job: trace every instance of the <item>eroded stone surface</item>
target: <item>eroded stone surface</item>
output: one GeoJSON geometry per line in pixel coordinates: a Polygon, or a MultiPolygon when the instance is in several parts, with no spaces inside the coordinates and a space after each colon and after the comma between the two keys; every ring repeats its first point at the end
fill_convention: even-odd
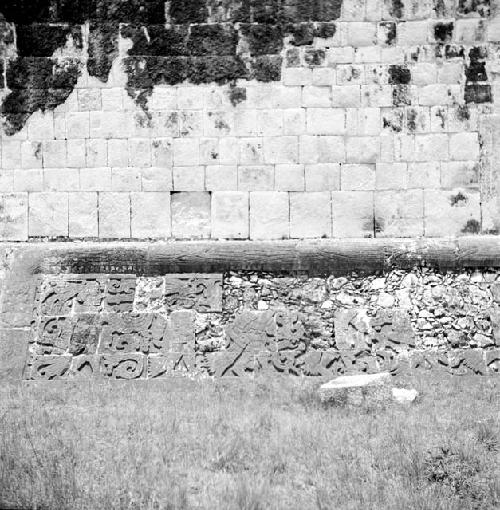
{"type": "Polygon", "coordinates": [[[415,370],[436,370],[455,375],[485,375],[499,372],[497,288],[496,272],[437,273],[426,270],[393,271],[383,275],[316,278],[284,277],[261,273],[193,274],[171,274],[149,277],[131,275],[42,275],[35,286],[26,286],[30,302],[22,304],[30,311],[31,322],[18,331],[6,331],[0,336],[2,352],[15,352],[12,371],[2,368],[2,373],[21,376],[20,359],[26,360],[25,377],[29,379],[87,378],[100,377],[115,379],[156,378],[204,373],[215,376],[298,375],[313,377],[334,377],[339,375],[388,373],[405,374],[415,370]],[[29,338],[29,354],[20,345],[29,338]]]}

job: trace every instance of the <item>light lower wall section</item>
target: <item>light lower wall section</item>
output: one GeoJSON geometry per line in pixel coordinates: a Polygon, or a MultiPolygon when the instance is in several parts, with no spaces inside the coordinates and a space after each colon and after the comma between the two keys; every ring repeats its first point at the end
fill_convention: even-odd
{"type": "MultiPolygon", "coordinates": [[[[5,240],[25,241],[29,238],[116,239],[201,239],[205,238],[254,239],[390,237],[399,236],[415,237],[424,236],[433,237],[474,234],[480,232],[481,208],[479,193],[472,193],[463,189],[443,190],[420,190],[380,191],[317,191],[305,192],[269,191],[148,191],[122,192],[109,191],[49,192],[21,192],[4,194],[0,198],[0,236],[5,240]]],[[[112,179],[110,169],[99,169],[93,174],[97,179],[112,179]]],[[[156,169],[158,178],[165,173],[165,169],[156,169]]]]}

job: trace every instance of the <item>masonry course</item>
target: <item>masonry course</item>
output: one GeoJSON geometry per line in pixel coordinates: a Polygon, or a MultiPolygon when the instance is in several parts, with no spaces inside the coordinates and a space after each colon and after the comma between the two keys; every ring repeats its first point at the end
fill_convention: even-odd
{"type": "Polygon", "coordinates": [[[497,113],[499,12],[494,2],[453,0],[429,2],[376,0],[314,2],[258,1],[217,4],[207,0],[184,2],[142,1],[39,1],[35,2],[5,1],[0,9],[0,97],[2,124],[0,164],[1,239],[23,241],[30,239],[139,239],[196,238],[257,239],[315,237],[406,237],[494,233],[498,232],[497,166],[499,118],[497,113]],[[266,214],[252,208],[262,205],[262,193],[267,193],[266,214]],[[467,200],[452,202],[449,198],[463,193],[467,200]]]}

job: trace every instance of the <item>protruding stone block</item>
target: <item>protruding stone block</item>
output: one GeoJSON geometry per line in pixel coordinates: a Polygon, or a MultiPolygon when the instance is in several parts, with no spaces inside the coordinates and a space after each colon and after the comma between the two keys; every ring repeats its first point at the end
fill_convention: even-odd
{"type": "Polygon", "coordinates": [[[392,397],[392,393],[390,385],[391,376],[388,372],[376,374],[366,374],[345,376],[341,376],[321,386],[319,390],[320,399],[324,402],[330,402],[336,404],[358,406],[364,404],[384,404],[389,402],[392,397]]]}

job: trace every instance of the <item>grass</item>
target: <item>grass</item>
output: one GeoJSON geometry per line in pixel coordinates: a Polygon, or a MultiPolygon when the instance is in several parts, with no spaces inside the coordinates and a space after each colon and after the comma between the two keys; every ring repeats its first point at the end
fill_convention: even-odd
{"type": "Polygon", "coordinates": [[[396,510],[500,509],[500,378],[430,378],[428,374],[402,382],[419,390],[422,397],[411,407],[391,405],[381,409],[322,406],[315,395],[318,382],[290,378],[236,381],[188,380],[112,383],[58,382],[4,386],[0,389],[0,508],[51,510],[105,509],[164,510],[193,509],[392,509],[396,510]]]}

